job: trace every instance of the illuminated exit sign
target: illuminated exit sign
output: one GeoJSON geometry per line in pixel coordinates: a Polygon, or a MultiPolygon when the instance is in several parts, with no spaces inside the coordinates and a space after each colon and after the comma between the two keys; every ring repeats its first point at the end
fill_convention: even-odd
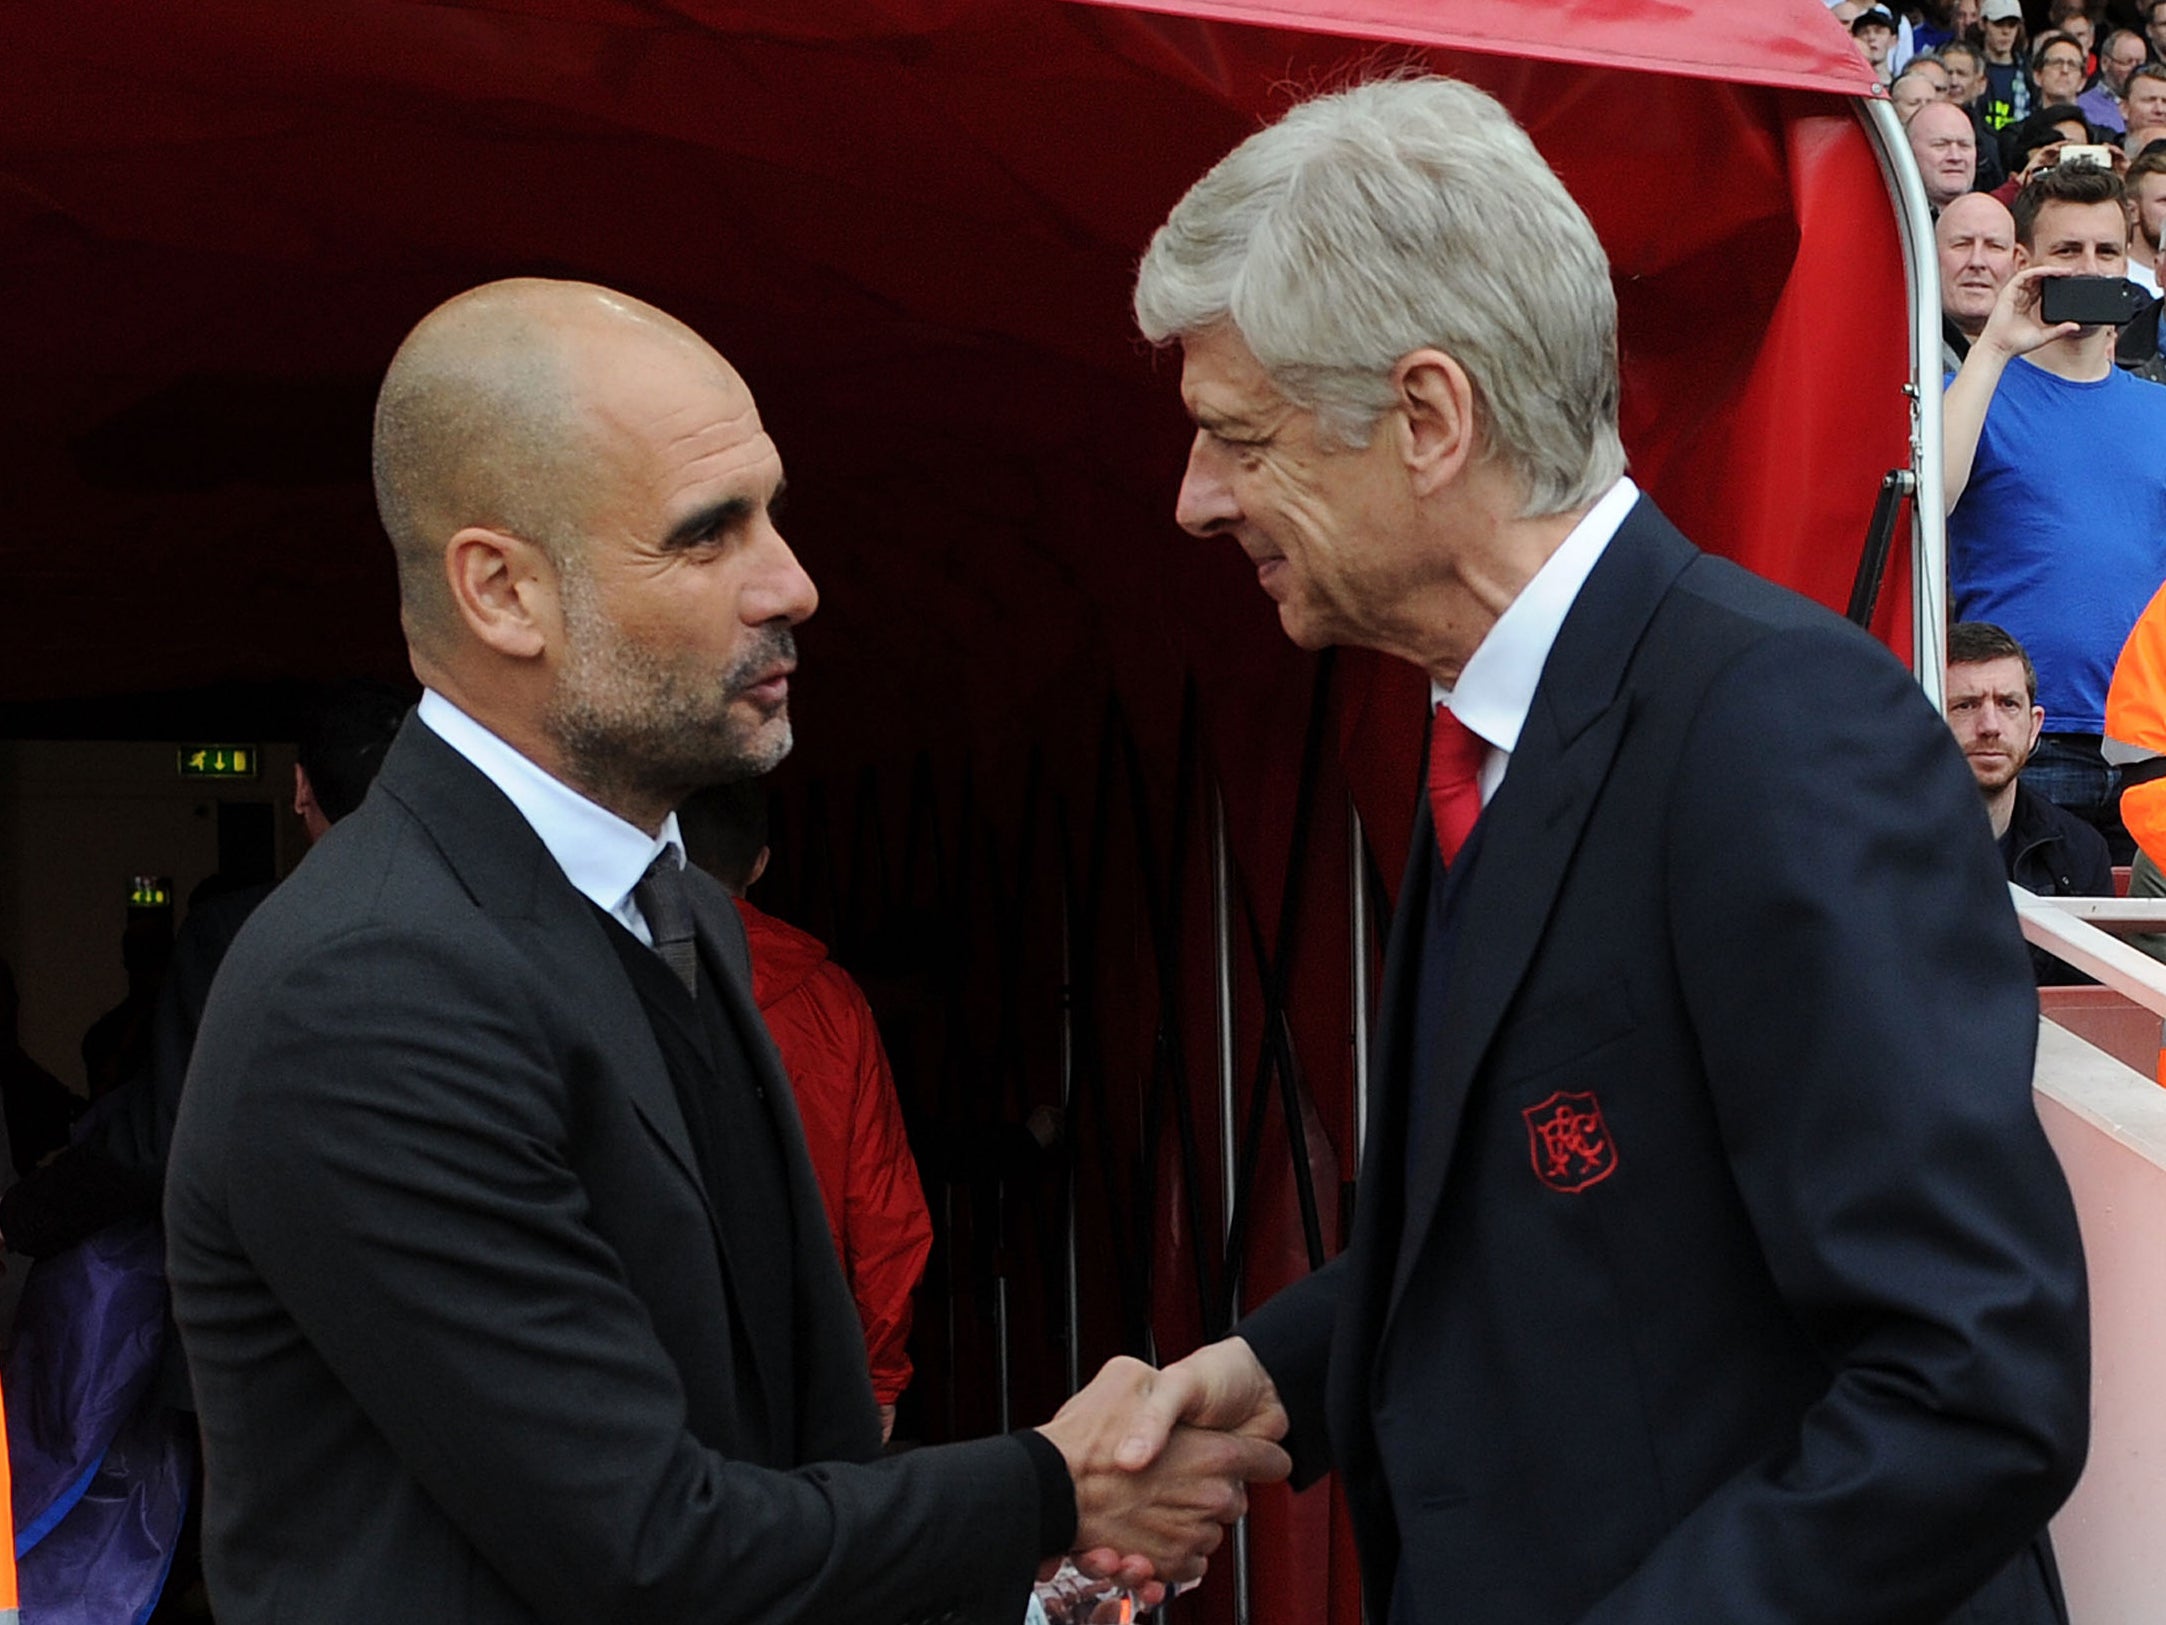
{"type": "Polygon", "coordinates": [[[185,779],[244,780],[257,778],[260,768],[260,748],[252,745],[198,745],[184,747],[179,751],[178,768],[180,776],[185,779]]]}

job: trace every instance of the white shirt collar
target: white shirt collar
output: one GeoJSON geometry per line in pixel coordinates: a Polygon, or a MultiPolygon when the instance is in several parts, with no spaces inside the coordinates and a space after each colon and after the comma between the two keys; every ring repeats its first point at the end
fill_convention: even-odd
{"type": "Polygon", "coordinates": [[[1480,779],[1484,802],[1493,794],[1523,727],[1550,650],[1589,574],[1641,494],[1629,476],[1620,478],[1587,512],[1494,624],[1468,660],[1454,688],[1432,684],[1432,702],[1450,705],[1456,717],[1493,748],[1480,779]]]}
{"type": "Polygon", "coordinates": [[[630,894],[658,855],[669,850],[680,868],[685,862],[676,816],[670,813],[657,837],[650,835],[559,781],[433,689],[425,692],[418,708],[419,719],[501,790],[534,830],[573,887],[651,946],[652,937],[630,894]]]}

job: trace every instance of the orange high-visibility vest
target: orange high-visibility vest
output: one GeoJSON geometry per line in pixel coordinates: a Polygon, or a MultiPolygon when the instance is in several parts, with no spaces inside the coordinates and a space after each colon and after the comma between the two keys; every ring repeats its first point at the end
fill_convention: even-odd
{"type": "Polygon", "coordinates": [[[15,1535],[12,1506],[12,1481],[7,1450],[4,1401],[0,1401],[0,1625],[17,1625],[19,1608],[15,1559],[15,1535]]]}
{"type": "MultiPolygon", "coordinates": [[[[2160,589],[2134,625],[2116,664],[2105,707],[2105,733],[2110,739],[2166,756],[2166,588],[2160,589]]],[[[2155,779],[2128,787],[2121,796],[2120,815],[2132,839],[2157,864],[2166,868],[2166,779],[2155,779]]]]}

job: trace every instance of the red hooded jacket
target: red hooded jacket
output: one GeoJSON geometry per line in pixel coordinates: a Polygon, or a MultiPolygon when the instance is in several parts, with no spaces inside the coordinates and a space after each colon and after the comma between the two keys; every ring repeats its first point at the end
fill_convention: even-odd
{"type": "Polygon", "coordinates": [[[817,939],[739,900],[753,964],[754,993],[791,1081],[832,1235],[864,1329],[873,1390],[880,1405],[892,1405],[913,1374],[907,1351],[914,1293],[931,1249],[932,1228],[885,1053],[864,995],[817,939]]]}

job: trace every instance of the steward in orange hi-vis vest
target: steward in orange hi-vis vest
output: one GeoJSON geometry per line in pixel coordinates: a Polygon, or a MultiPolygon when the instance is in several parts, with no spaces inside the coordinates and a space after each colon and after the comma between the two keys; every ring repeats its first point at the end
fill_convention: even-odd
{"type": "Polygon", "coordinates": [[[2139,617],[2121,651],[2108,692],[2104,719],[2108,760],[2127,761],[2120,804],[2121,818],[2133,841],[2154,863],[2166,868],[2166,587],[2162,587],[2139,617]]]}

